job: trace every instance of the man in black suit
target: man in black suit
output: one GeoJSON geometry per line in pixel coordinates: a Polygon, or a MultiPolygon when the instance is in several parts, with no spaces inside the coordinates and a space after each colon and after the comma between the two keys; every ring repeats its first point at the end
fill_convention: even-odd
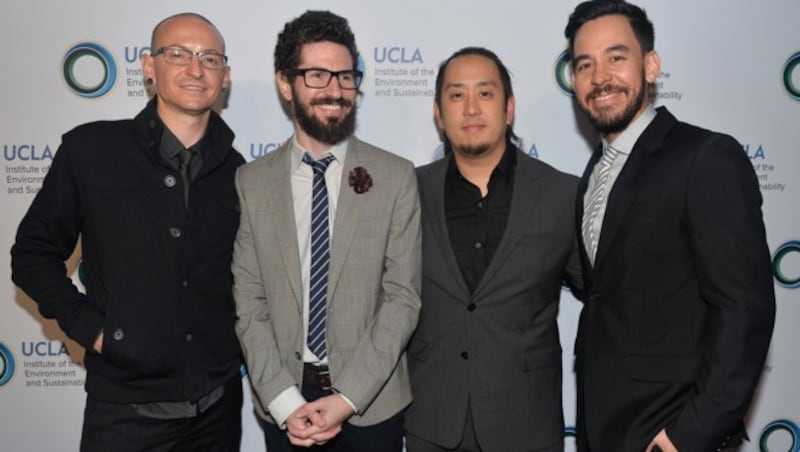
{"type": "Polygon", "coordinates": [[[595,0],[577,5],[564,32],[569,40],[576,102],[603,137],[591,158],[578,188],[577,220],[587,292],[577,340],[579,450],[586,451],[711,451],[737,444],[745,435],[743,421],[763,367],[773,328],[775,307],[769,255],[760,207],[762,200],[753,168],[739,144],[733,138],[677,121],[665,108],[653,109],[648,91],[660,72],[660,58],[653,48],[654,29],[643,10],[620,0],[595,0]]]}
{"type": "Polygon", "coordinates": [[[576,194],[577,178],[560,172],[520,151],[512,130],[515,103],[509,73],[498,57],[486,48],[461,48],[441,65],[437,76],[434,109],[436,121],[445,139],[446,157],[417,170],[422,209],[423,263],[422,304],[419,323],[408,349],[414,399],[406,414],[407,445],[409,452],[478,451],[496,452],[563,451],[563,438],[561,350],[556,317],[564,277],[578,288],[583,287],[571,208],[576,194]]]}

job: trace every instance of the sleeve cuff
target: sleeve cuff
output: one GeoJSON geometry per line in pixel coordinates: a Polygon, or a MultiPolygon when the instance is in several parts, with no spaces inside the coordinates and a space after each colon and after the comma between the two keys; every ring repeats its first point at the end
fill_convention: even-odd
{"type": "Polygon", "coordinates": [[[285,429],[286,419],[296,410],[306,402],[299,389],[295,386],[290,386],[280,393],[273,401],[268,404],[267,408],[270,414],[280,428],[285,429]]]}

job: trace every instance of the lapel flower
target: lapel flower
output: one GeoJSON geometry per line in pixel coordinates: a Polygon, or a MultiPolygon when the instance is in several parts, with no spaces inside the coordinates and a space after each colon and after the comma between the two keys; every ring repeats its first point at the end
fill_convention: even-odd
{"type": "Polygon", "coordinates": [[[359,166],[351,170],[348,177],[349,185],[358,194],[362,194],[368,191],[373,184],[371,177],[364,167],[359,166]]]}

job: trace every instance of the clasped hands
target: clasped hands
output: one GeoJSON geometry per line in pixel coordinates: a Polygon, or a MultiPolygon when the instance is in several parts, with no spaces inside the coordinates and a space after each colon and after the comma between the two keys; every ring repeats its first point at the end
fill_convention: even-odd
{"type": "Polygon", "coordinates": [[[339,434],[345,421],[354,414],[353,408],[341,395],[333,394],[302,405],[286,419],[287,434],[292,445],[307,447],[324,444],[339,434]]]}

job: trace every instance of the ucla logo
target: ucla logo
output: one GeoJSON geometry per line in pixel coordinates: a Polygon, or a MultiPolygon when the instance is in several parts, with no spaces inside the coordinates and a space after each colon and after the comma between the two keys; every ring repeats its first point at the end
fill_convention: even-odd
{"type": "Polygon", "coordinates": [[[6,345],[0,342],[0,387],[1,387],[8,383],[13,378],[15,367],[15,363],[13,355],[6,345]]]}
{"type": "Polygon", "coordinates": [[[554,66],[554,77],[557,85],[563,93],[569,96],[574,96],[574,92],[572,87],[570,71],[570,64],[569,51],[565,49],[558,57],[554,66]]]}
{"type": "Polygon", "coordinates": [[[783,83],[789,95],[794,99],[800,101],[800,72],[797,67],[800,66],[800,52],[797,52],[788,59],[784,67],[783,74],[783,83]]]}
{"type": "Polygon", "coordinates": [[[74,93],[85,98],[98,98],[108,93],[115,84],[117,76],[117,65],[111,53],[104,47],[92,42],[82,42],[72,47],[66,52],[62,65],[62,72],[65,82],[74,93]],[[93,67],[92,63],[99,63],[99,68],[93,67]]]}
{"type": "Polygon", "coordinates": [[[800,287],[800,265],[795,265],[794,272],[790,275],[786,264],[782,261],[791,253],[800,253],[800,241],[794,240],[785,243],[779,247],[774,256],[772,263],[773,274],[777,282],[782,286],[786,288],[793,289],[800,287]]]}
{"type": "Polygon", "coordinates": [[[792,421],[784,419],[780,419],[774,421],[767,425],[761,434],[759,442],[759,450],[762,452],[800,452],[800,427],[792,421]],[[786,435],[773,435],[777,432],[782,432],[788,435],[790,441],[788,449],[782,443],[780,449],[770,449],[770,443],[776,442],[769,439],[773,437],[786,437],[786,435]]]}
{"type": "Polygon", "coordinates": [[[46,145],[42,148],[32,144],[3,144],[3,155],[6,161],[29,161],[52,160],[54,154],[50,147],[46,145]]]}
{"type": "Polygon", "coordinates": [[[396,47],[398,46],[388,47],[374,47],[374,61],[377,63],[382,63],[386,62],[398,64],[421,64],[424,62],[419,48],[412,49],[405,47],[396,47]]]}

